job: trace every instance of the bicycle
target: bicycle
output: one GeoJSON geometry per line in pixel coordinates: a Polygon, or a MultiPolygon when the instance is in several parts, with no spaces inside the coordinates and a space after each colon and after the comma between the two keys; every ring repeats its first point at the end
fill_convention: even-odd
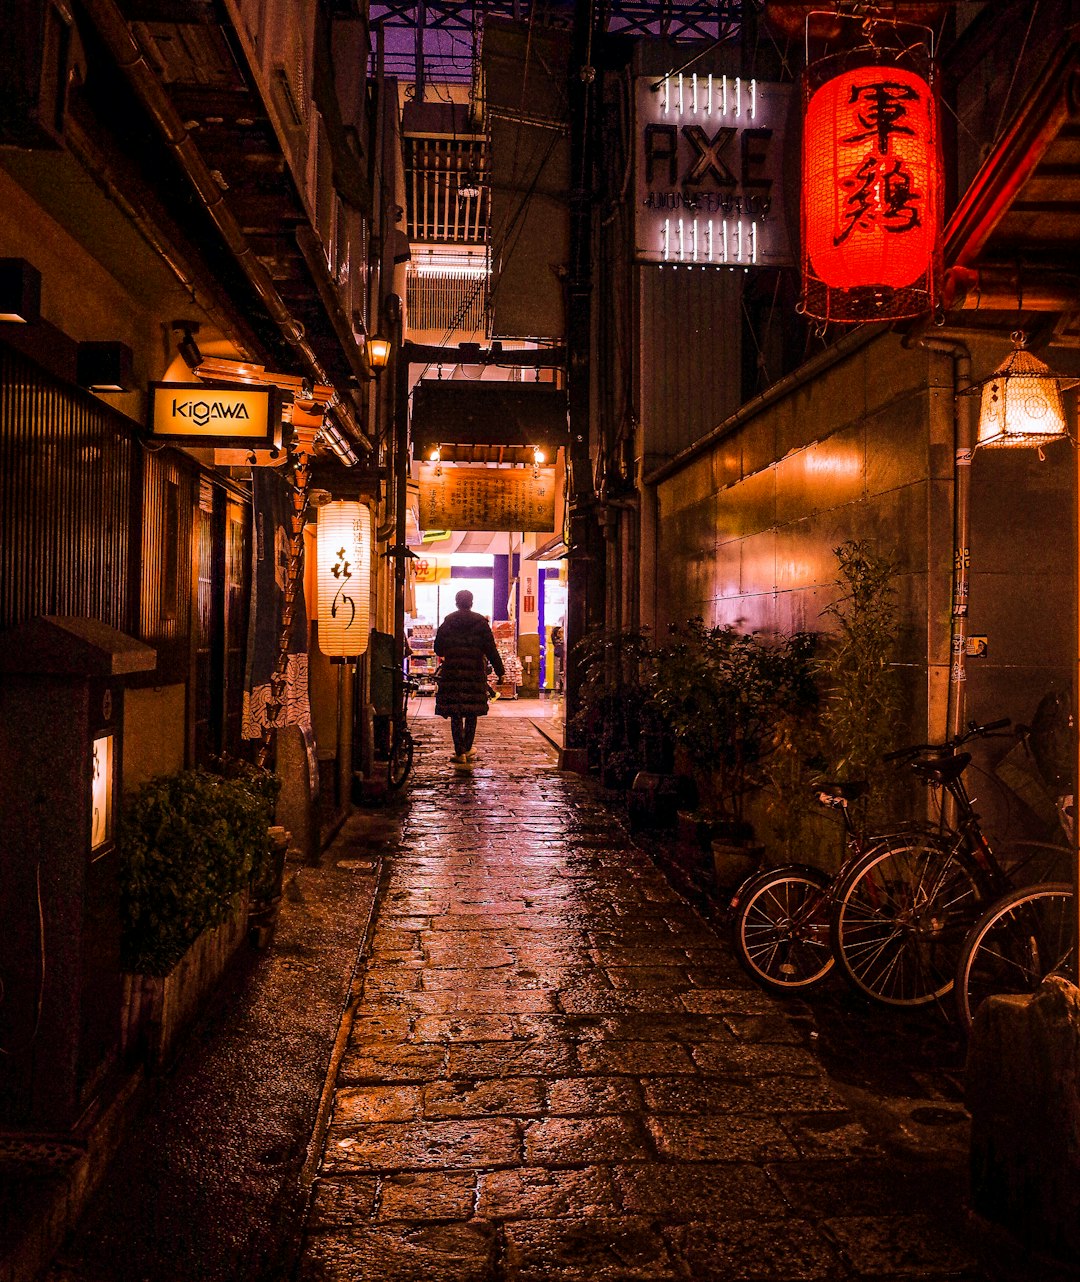
{"type": "Polygon", "coordinates": [[[1018,870],[1032,858],[1032,852],[1058,849],[1043,843],[1027,842],[1028,858],[998,858],[983,832],[962,776],[972,757],[958,749],[973,738],[990,735],[1011,725],[1008,718],[982,725],[971,723],[968,730],[939,745],[921,745],[888,755],[893,759],[923,755],[924,759],[911,761],[913,770],[927,786],[939,787],[955,801],[955,827],[942,826],[937,841],[920,853],[886,847],[872,851],[845,870],[836,886],[831,938],[839,966],[853,986],[873,999],[900,1006],[917,1006],[940,1000],[953,988],[967,933],[991,900],[1012,890],[1018,870]]]}
{"type": "Polygon", "coordinates": [[[955,984],[957,1014],[962,1027],[969,1030],[981,1003],[993,995],[1023,995],[1033,993],[1049,974],[1071,971],[1074,949],[1073,885],[1068,882],[1043,882],[1013,890],[998,899],[967,933],[957,966],[955,984]]]}
{"type": "MultiPolygon", "coordinates": [[[[1034,992],[1048,974],[1071,971],[1073,965],[1075,921],[1073,902],[1074,891],[1072,881],[1047,880],[1011,889],[992,904],[966,935],[957,966],[955,991],[958,1020],[965,1030],[970,1029],[978,1007],[991,995],[1025,995],[1034,992]]],[[[1067,859],[1072,855],[1073,824],[1072,793],[1055,798],[1059,825],[1070,846],[1030,843],[1067,859]]]]}
{"type": "Polygon", "coordinates": [[[837,960],[830,935],[836,887],[844,872],[871,852],[891,843],[894,848],[913,848],[934,840],[933,835],[915,826],[870,838],[858,832],[851,817],[850,804],[865,794],[868,786],[864,781],[821,783],[812,788],[820,804],[840,811],[849,855],[834,879],[815,867],[796,863],[781,865],[752,875],[736,891],[729,908],[734,953],[742,966],[764,989],[781,994],[807,990],[821,984],[832,971],[837,960]]]}
{"type": "Polygon", "coordinates": [[[403,785],[411,770],[415,752],[415,740],[408,726],[408,704],[410,694],[419,694],[419,684],[415,678],[403,676],[401,682],[401,699],[391,716],[389,727],[389,743],[387,757],[387,786],[389,791],[395,791],[403,785]]]}

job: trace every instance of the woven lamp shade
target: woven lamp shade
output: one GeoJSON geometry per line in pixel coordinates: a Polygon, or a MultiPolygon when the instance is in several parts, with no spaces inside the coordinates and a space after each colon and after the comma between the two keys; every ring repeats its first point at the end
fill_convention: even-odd
{"type": "Polygon", "coordinates": [[[317,563],[319,647],[323,654],[332,658],[357,658],[367,651],[370,633],[370,593],[373,546],[372,516],[368,506],[356,502],[336,501],[321,507],[318,513],[317,542],[317,563]]]}
{"type": "Polygon", "coordinates": [[[936,96],[929,82],[913,71],[893,66],[871,65],[838,73],[812,87],[817,78],[809,68],[805,85],[802,210],[804,305],[807,313],[825,320],[855,322],[920,315],[932,308],[936,291],[942,220],[942,185],[936,96]]]}
{"type": "Polygon", "coordinates": [[[1012,352],[983,386],[980,410],[977,445],[981,447],[1038,447],[1068,435],[1059,381],[1046,364],[1019,346],[1012,352]]]}

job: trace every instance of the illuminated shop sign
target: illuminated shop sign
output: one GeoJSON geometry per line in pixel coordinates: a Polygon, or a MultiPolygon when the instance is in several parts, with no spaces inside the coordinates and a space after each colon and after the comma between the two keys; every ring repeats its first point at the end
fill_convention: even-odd
{"type": "Polygon", "coordinates": [[[185,446],[260,446],[274,448],[281,445],[281,418],[279,394],[276,388],[229,384],[198,384],[161,383],[150,386],[150,432],[156,438],[185,446]]]}
{"type": "Polygon", "coordinates": [[[786,265],[793,261],[783,214],[782,165],[783,135],[790,101],[791,87],[730,75],[679,73],[662,78],[638,77],[635,86],[635,256],[638,261],[672,265],[743,268],[786,265]]]}

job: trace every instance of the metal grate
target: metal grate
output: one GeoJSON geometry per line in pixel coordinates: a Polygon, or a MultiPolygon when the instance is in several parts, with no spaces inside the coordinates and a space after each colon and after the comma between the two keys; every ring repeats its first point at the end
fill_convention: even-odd
{"type": "Polygon", "coordinates": [[[480,138],[446,138],[405,136],[406,193],[408,234],[411,241],[462,244],[484,244],[487,238],[489,197],[488,193],[486,143],[480,138]]]}
{"type": "Polygon", "coordinates": [[[438,330],[449,342],[458,329],[472,334],[485,333],[488,281],[482,258],[479,267],[437,269],[426,265],[420,270],[411,265],[407,275],[407,303],[410,330],[438,330]]]}
{"type": "Polygon", "coordinates": [[[130,480],[136,447],[129,421],[86,394],[65,386],[12,350],[0,346],[0,627],[10,627],[41,613],[95,617],[123,631],[132,631],[129,608],[131,596],[127,570],[131,524],[130,480]]]}

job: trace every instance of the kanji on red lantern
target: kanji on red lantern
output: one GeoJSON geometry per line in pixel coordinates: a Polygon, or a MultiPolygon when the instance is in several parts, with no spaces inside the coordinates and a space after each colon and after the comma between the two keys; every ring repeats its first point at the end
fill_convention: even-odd
{"type": "Polygon", "coordinates": [[[916,315],[932,308],[941,236],[941,170],[935,93],[926,79],[904,67],[873,65],[840,72],[811,90],[808,82],[803,144],[803,225],[804,303],[807,313],[829,320],[858,321],[916,315]]]}

